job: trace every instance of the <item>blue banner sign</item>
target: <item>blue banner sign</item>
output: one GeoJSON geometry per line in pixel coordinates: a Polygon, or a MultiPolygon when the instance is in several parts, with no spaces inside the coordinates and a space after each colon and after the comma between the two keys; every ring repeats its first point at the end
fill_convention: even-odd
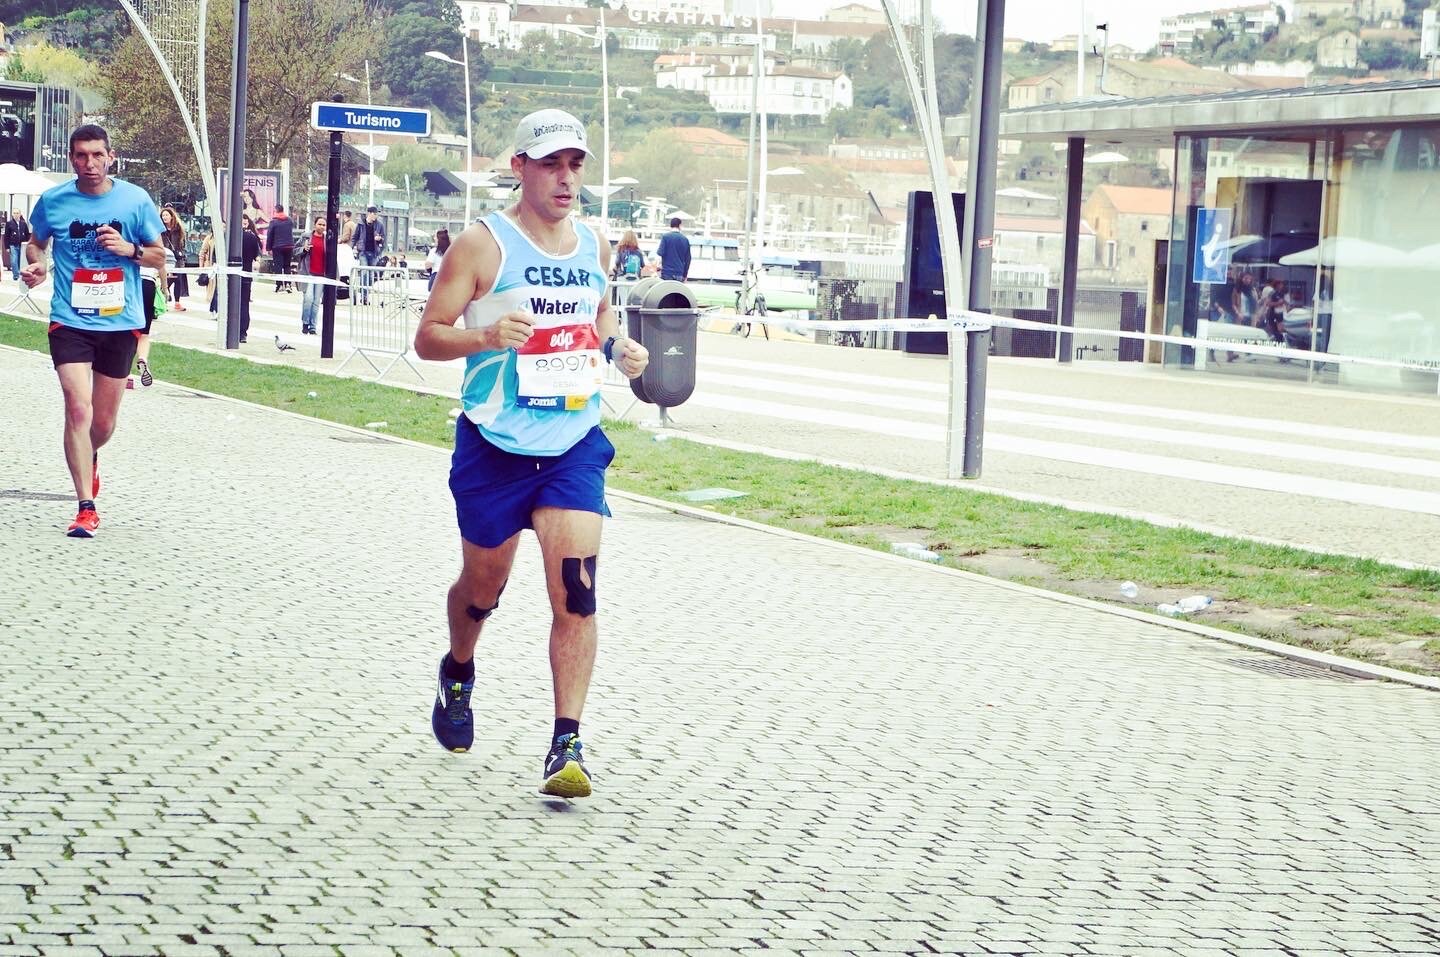
{"type": "Polygon", "coordinates": [[[314,102],[312,106],[312,127],[318,130],[399,134],[425,137],[430,135],[430,111],[424,110],[346,103],[314,102]]]}

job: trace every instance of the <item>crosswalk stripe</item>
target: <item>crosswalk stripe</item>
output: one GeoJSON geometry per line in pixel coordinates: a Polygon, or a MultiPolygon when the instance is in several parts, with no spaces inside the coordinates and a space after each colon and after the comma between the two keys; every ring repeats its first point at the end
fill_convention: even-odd
{"type": "MultiPolygon", "coordinates": [[[[987,449],[1108,468],[1352,503],[1440,516],[1440,494],[1386,486],[1337,480],[1146,453],[1129,452],[1036,439],[986,431],[987,449]]],[[[909,422],[857,413],[778,403],[700,390],[689,399],[692,404],[732,412],[805,422],[834,428],[937,442],[944,440],[944,425],[909,422]]]]}

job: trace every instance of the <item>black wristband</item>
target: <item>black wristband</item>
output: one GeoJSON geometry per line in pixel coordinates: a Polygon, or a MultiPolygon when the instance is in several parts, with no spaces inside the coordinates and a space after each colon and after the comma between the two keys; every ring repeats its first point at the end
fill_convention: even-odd
{"type": "Polygon", "coordinates": [[[138,264],[140,263],[143,251],[141,247],[136,243],[132,242],[133,252],[129,258],[138,264]]]}
{"type": "Polygon", "coordinates": [[[618,337],[611,335],[605,342],[602,348],[602,353],[608,363],[613,363],[614,359],[613,354],[613,349],[618,337]]]}

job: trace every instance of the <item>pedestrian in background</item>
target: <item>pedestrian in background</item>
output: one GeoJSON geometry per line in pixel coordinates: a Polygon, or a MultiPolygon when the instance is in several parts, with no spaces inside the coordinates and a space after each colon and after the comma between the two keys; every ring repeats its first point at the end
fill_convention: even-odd
{"type": "Polygon", "coordinates": [[[349,210],[341,212],[342,219],[338,242],[342,245],[351,245],[356,227],[352,214],[349,210]]]}
{"type": "Polygon", "coordinates": [[[4,223],[3,238],[14,280],[19,283],[23,259],[23,247],[30,238],[31,232],[28,222],[19,209],[15,209],[4,223]]]}
{"type": "MultiPolygon", "coordinates": [[[[154,378],[149,362],[152,328],[158,313],[158,302],[166,285],[167,272],[174,262],[172,253],[167,246],[165,250],[165,266],[156,268],[140,265],[141,287],[145,324],[137,339],[135,365],[143,387],[153,386],[154,378]]],[[[134,379],[132,375],[127,382],[127,388],[134,388],[134,379]]],[[[162,246],[165,241],[162,233],[162,246]]],[[[162,210],[162,225],[164,219],[162,210]]]]}
{"type": "MultiPolygon", "coordinates": [[[[291,261],[295,246],[294,222],[287,216],[284,205],[276,205],[275,214],[267,226],[265,246],[270,252],[272,257],[272,271],[278,275],[287,277],[290,273],[291,261]]],[[[276,293],[288,293],[293,291],[293,284],[282,280],[276,282],[276,293]]]]}
{"type": "Polygon", "coordinates": [[[198,256],[199,260],[199,267],[202,271],[198,278],[198,283],[203,286],[209,286],[211,294],[209,304],[209,311],[213,314],[218,312],[218,290],[219,280],[218,273],[204,272],[214,267],[214,241],[212,233],[207,233],[201,243],[198,256]]]}
{"type": "MultiPolygon", "coordinates": [[[[174,207],[168,204],[161,209],[160,218],[165,231],[162,235],[162,244],[173,257],[177,267],[183,268],[185,264],[185,234],[183,226],[174,207]]],[[[184,311],[183,297],[188,296],[189,292],[187,276],[171,272],[167,276],[165,284],[167,298],[177,311],[184,311]]]]}
{"type": "Polygon", "coordinates": [[[450,236],[447,228],[440,228],[435,235],[435,245],[426,256],[425,265],[428,277],[428,284],[427,289],[433,289],[440,270],[443,258],[450,246],[450,236]]]}
{"type": "Polygon", "coordinates": [[[691,252],[689,240],[680,229],[681,221],[680,217],[673,217],[670,221],[671,230],[662,237],[656,253],[660,260],[660,274],[662,279],[681,281],[686,281],[691,263],[691,252]]]}
{"type": "Polygon", "coordinates": [[[640,249],[638,239],[633,230],[626,230],[617,246],[611,278],[629,281],[638,280],[644,267],[644,256],[640,249]]]}
{"type": "Polygon", "coordinates": [[[375,267],[383,260],[386,238],[383,223],[378,220],[378,208],[372,205],[368,207],[364,221],[356,226],[352,240],[357,256],[358,264],[368,268],[362,270],[361,281],[360,300],[362,304],[368,304],[368,291],[375,279],[375,267]]]}
{"type": "MultiPolygon", "coordinates": [[[[242,271],[248,274],[253,271],[254,264],[260,253],[260,240],[253,221],[248,214],[242,214],[242,271]]],[[[244,275],[241,282],[240,337],[239,341],[244,344],[247,340],[251,317],[250,309],[253,281],[251,275],[244,275]]]]}
{"type": "MultiPolygon", "coordinates": [[[[326,277],[327,228],[324,216],[317,216],[301,250],[300,261],[300,273],[315,277],[326,277]]],[[[316,316],[324,288],[320,283],[304,283],[301,316],[302,334],[316,334],[316,316]]]]}

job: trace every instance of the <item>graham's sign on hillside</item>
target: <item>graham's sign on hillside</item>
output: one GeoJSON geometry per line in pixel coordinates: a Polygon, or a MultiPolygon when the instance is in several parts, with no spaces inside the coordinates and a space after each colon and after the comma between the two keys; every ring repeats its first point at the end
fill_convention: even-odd
{"type": "MultiPolygon", "coordinates": [[[[749,15],[738,15],[734,13],[722,13],[700,12],[692,8],[688,10],[662,9],[658,5],[648,7],[642,4],[624,4],[629,19],[635,24],[657,24],[706,27],[716,27],[726,29],[753,29],[755,25],[754,17],[749,15]]],[[[610,0],[611,9],[618,9],[624,0],[610,0]]]]}

